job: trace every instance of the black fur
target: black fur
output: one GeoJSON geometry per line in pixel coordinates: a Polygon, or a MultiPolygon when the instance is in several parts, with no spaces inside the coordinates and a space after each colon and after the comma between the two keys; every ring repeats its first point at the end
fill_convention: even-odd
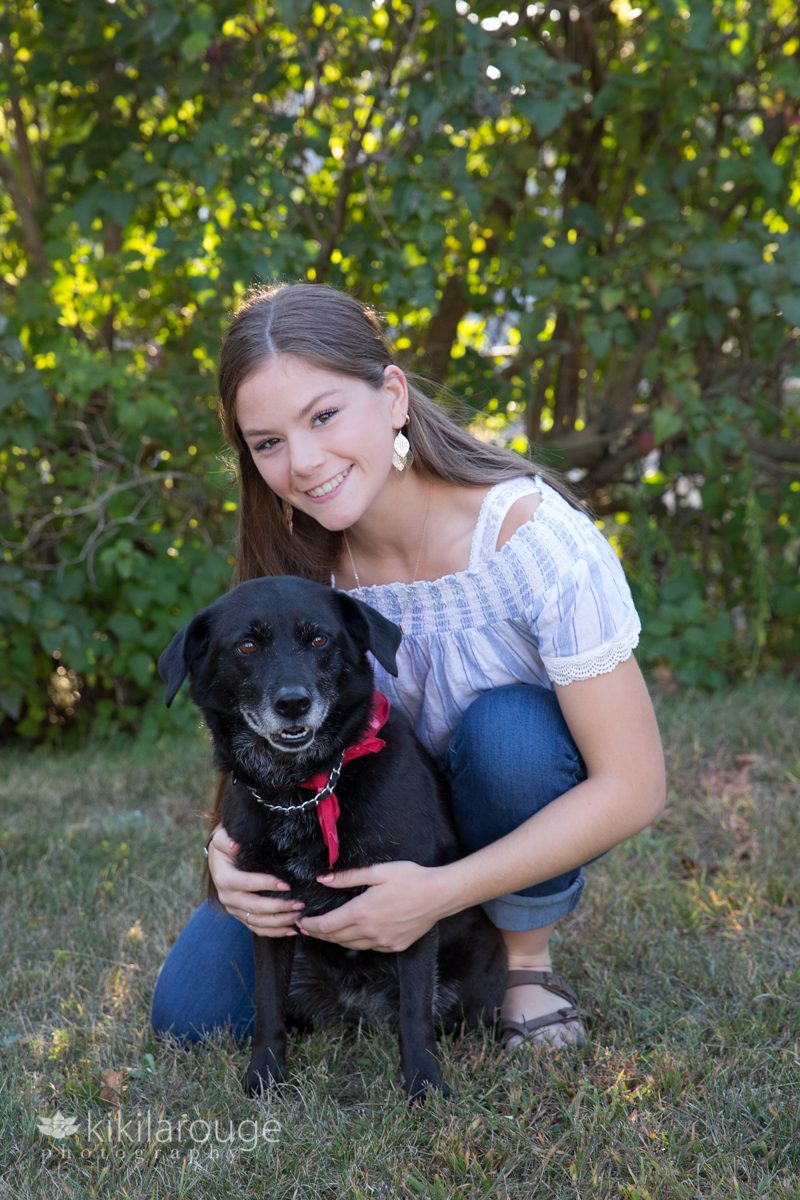
{"type": "MultiPolygon", "coordinates": [[[[341,592],[291,576],[245,582],[198,614],[170,643],[158,661],[170,704],[188,673],[192,697],[203,713],[213,738],[216,765],[228,777],[221,791],[220,820],[240,847],[239,868],[271,873],[291,884],[291,895],[305,901],[304,915],[318,915],[339,906],[363,889],[330,889],[315,880],[328,870],[328,855],[313,807],[290,814],[270,812],[253,797],[251,788],[270,804],[295,805],[311,796],[299,783],[334,766],[342,750],[365,732],[371,710],[373,678],[367,650],[393,675],[400,630],[373,609],[341,592]]],[[[285,1079],[286,1021],[304,1025],[334,1017],[375,1020],[390,1018],[397,1023],[405,1084],[409,1098],[421,1097],[429,1087],[445,1089],[437,1056],[434,1026],[451,1030],[493,1018],[502,996],[506,969],[500,936],[479,908],[472,908],[445,919],[401,954],[355,951],[314,938],[287,938],[253,937],[256,966],[256,1023],[245,1087],[254,1094],[268,1082],[285,1079]]],[[[411,860],[430,867],[451,861],[460,855],[449,813],[447,789],[404,716],[393,710],[381,732],[386,748],[345,764],[336,791],[340,806],[338,870],[396,860],[411,860]]]]}

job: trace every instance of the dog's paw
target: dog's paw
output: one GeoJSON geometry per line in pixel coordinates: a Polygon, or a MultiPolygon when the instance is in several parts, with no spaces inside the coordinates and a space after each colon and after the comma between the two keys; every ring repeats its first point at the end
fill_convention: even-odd
{"type": "Polygon", "coordinates": [[[263,1095],[273,1087],[281,1084],[285,1081],[286,1075],[285,1067],[271,1059],[269,1066],[251,1060],[243,1077],[243,1087],[246,1094],[252,1097],[258,1097],[263,1095]]]}
{"type": "Polygon", "coordinates": [[[441,1076],[437,1075],[434,1079],[416,1076],[406,1088],[407,1100],[410,1106],[418,1107],[425,1103],[429,1093],[437,1092],[446,1098],[454,1094],[441,1076]]]}

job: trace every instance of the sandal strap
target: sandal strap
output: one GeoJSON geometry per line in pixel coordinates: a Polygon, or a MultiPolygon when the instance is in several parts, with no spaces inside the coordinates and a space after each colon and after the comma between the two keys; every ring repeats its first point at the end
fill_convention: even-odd
{"type": "Polygon", "coordinates": [[[519,1022],[509,1018],[502,1021],[500,1029],[501,1036],[504,1041],[512,1035],[519,1035],[524,1038],[528,1035],[540,1029],[560,1024],[567,1024],[581,1020],[578,1011],[573,1008],[564,1008],[534,1019],[527,1019],[519,1022]]]}
{"type": "Polygon", "coordinates": [[[578,1000],[576,994],[563,977],[559,973],[547,970],[537,969],[509,969],[507,976],[506,989],[529,984],[536,984],[567,1001],[569,1005],[576,1009],[574,1016],[578,1016],[577,1009],[578,1000]]]}

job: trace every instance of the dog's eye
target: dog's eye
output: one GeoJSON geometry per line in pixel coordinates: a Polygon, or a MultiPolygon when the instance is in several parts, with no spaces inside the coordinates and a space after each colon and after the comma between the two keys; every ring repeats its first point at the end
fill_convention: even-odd
{"type": "Polygon", "coordinates": [[[319,634],[312,639],[312,646],[316,648],[321,648],[328,644],[328,636],[319,634]]]}
{"type": "Polygon", "coordinates": [[[237,648],[240,653],[246,655],[252,654],[256,652],[257,647],[255,642],[249,639],[246,639],[238,644],[237,648]]]}

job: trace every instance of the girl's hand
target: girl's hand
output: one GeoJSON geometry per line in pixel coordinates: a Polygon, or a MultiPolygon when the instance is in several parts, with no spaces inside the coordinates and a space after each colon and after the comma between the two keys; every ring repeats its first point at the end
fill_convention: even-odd
{"type": "Polygon", "coordinates": [[[241,871],[236,867],[235,862],[240,846],[229,838],[223,827],[218,826],[208,846],[208,869],[217,891],[220,902],[230,914],[243,922],[255,935],[275,937],[297,936],[296,920],[304,907],[303,902],[292,900],[287,883],[269,874],[241,871]],[[286,892],[286,897],[268,897],[257,894],[263,890],[286,892]]]}
{"type": "Polygon", "coordinates": [[[371,949],[384,952],[397,952],[405,949],[431,928],[442,915],[438,868],[428,868],[409,861],[400,861],[317,876],[318,881],[330,887],[346,887],[367,886],[367,890],[335,910],[320,916],[305,918],[297,923],[303,934],[338,943],[352,949],[371,949]]]}

